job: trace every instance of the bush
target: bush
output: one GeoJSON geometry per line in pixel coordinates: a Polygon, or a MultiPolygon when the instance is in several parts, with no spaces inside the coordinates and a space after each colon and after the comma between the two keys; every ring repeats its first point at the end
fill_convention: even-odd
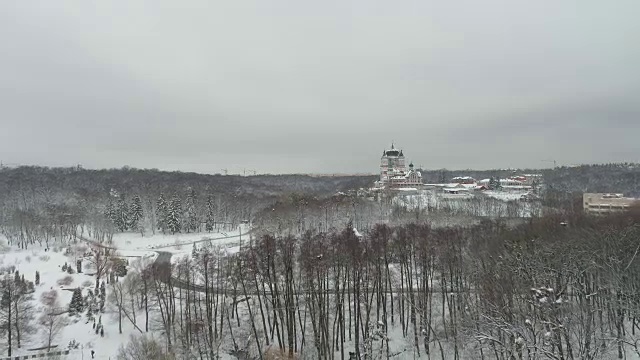
{"type": "Polygon", "coordinates": [[[114,257],[112,266],[114,270],[116,276],[120,277],[124,277],[127,273],[127,261],[124,259],[119,258],[115,258],[114,257]]]}
{"type": "Polygon", "coordinates": [[[47,255],[43,255],[39,257],[39,260],[43,262],[48,262],[50,259],[51,258],[47,255]]]}
{"type": "Polygon", "coordinates": [[[60,285],[68,286],[69,285],[72,283],[73,283],[73,277],[68,275],[63,278],[57,280],[57,284],[60,285]]]}
{"type": "Polygon", "coordinates": [[[41,295],[40,299],[43,304],[48,307],[53,306],[56,302],[58,297],[58,293],[57,290],[53,289],[52,290],[43,292],[41,295]]]}
{"type": "Polygon", "coordinates": [[[27,255],[25,258],[25,260],[28,264],[29,263],[31,262],[31,256],[27,255]]]}
{"type": "Polygon", "coordinates": [[[118,352],[117,359],[122,360],[141,360],[145,359],[164,360],[170,360],[175,359],[175,357],[165,352],[165,346],[154,339],[145,335],[137,336],[131,335],[129,343],[125,346],[121,346],[118,352]]]}
{"type": "Polygon", "coordinates": [[[87,280],[82,283],[83,288],[84,287],[89,287],[91,288],[94,284],[94,282],[90,280],[87,280]]]}

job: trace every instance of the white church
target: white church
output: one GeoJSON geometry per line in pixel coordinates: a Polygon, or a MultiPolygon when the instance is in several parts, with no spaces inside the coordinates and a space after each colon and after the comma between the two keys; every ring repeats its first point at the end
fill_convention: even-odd
{"type": "Polygon", "coordinates": [[[422,174],[418,171],[414,169],[414,165],[410,162],[408,169],[405,164],[405,157],[402,150],[396,150],[394,144],[392,144],[391,149],[383,151],[380,164],[380,179],[375,182],[375,188],[389,188],[393,189],[410,188],[421,188],[423,185],[422,178],[422,174]]]}

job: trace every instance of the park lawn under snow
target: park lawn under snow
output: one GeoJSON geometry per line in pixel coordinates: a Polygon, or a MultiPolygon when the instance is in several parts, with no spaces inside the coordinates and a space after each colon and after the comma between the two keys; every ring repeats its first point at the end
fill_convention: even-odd
{"type": "MultiPolygon", "coordinates": [[[[60,309],[67,309],[72,297],[73,289],[80,287],[84,296],[95,287],[95,276],[90,264],[80,255],[89,249],[87,243],[81,241],[70,245],[75,250],[65,255],[66,247],[54,246],[47,251],[42,247],[35,245],[24,250],[4,245],[0,252],[0,271],[4,276],[12,266],[29,281],[35,282],[35,272],[40,271],[40,284],[35,286],[32,302],[35,309],[33,325],[38,330],[31,335],[23,337],[20,349],[14,347],[12,356],[20,356],[37,354],[47,350],[31,351],[27,350],[47,346],[45,329],[38,322],[38,318],[43,314],[45,306],[40,299],[44,292],[56,291],[60,309]],[[77,259],[83,259],[83,273],[75,273],[77,259]],[[74,274],[63,273],[62,266],[66,263],[73,268],[74,274]],[[59,282],[66,278],[66,283],[59,282]]],[[[166,251],[183,256],[190,253],[194,242],[199,243],[207,242],[224,247],[227,252],[238,252],[241,238],[248,240],[248,226],[234,231],[215,233],[200,233],[165,235],[158,233],[152,236],[142,236],[138,233],[126,233],[114,235],[112,247],[117,248],[116,254],[129,260],[129,271],[136,266],[135,261],[151,262],[155,260],[158,251],[166,251]]],[[[118,333],[117,313],[110,311],[108,300],[102,318],[104,337],[94,332],[93,321],[89,322],[85,314],[79,316],[59,315],[69,321],[51,345],[58,345],[50,351],[67,349],[69,342],[74,341],[80,344],[80,348],[71,350],[68,358],[79,359],[90,359],[90,350],[95,350],[95,359],[115,359],[119,346],[128,342],[130,335],[140,333],[126,318],[122,320],[123,334],[118,333]]],[[[140,311],[136,315],[139,326],[145,323],[144,312],[140,311]]],[[[0,243],[6,244],[6,239],[0,237],[0,243]]],[[[162,335],[150,332],[152,336],[158,337],[162,335]]],[[[3,350],[3,356],[7,353],[6,346],[3,350]]],[[[100,280],[106,281],[106,276],[100,280]]]]}
{"type": "MultiPolygon", "coordinates": [[[[132,251],[146,250],[147,251],[153,250],[173,252],[182,252],[185,246],[191,246],[195,243],[203,243],[209,241],[217,245],[226,245],[238,243],[242,240],[249,239],[247,233],[249,229],[248,226],[241,225],[239,229],[221,232],[211,232],[164,234],[160,232],[153,234],[149,232],[145,233],[144,236],[136,232],[120,233],[114,235],[111,245],[121,251],[127,250],[132,251]]],[[[190,251],[190,248],[186,250],[190,251]]]]}
{"type": "MultiPolygon", "coordinates": [[[[40,272],[40,284],[35,286],[32,303],[35,309],[33,323],[38,331],[23,340],[20,350],[14,347],[12,356],[33,355],[47,350],[29,351],[28,349],[43,347],[47,345],[46,340],[47,335],[43,327],[38,324],[38,318],[43,314],[45,307],[41,301],[42,293],[54,290],[58,293],[58,303],[61,308],[67,308],[71,300],[73,289],[79,287],[83,290],[83,295],[87,295],[87,290],[95,288],[95,278],[87,262],[83,261],[83,273],[68,274],[62,271],[62,266],[66,263],[76,269],[74,255],[66,256],[63,248],[51,248],[48,252],[36,245],[26,250],[6,247],[0,257],[0,266],[5,271],[13,265],[24,276],[26,280],[34,282],[36,270],[40,272]],[[61,284],[57,281],[67,278],[71,281],[61,284]]],[[[96,359],[115,359],[119,346],[127,342],[129,335],[136,330],[127,322],[123,322],[123,334],[118,334],[118,327],[117,320],[107,311],[101,316],[105,331],[104,338],[97,334],[93,328],[93,322],[87,322],[87,315],[77,316],[71,316],[67,314],[59,315],[68,320],[68,324],[53,341],[52,345],[58,346],[50,351],[65,350],[70,341],[74,340],[80,344],[80,348],[71,352],[68,358],[81,359],[83,350],[85,359],[90,359],[90,350],[94,349],[96,353],[96,359]]],[[[141,321],[144,322],[144,314],[141,312],[141,321]]],[[[2,354],[7,354],[5,349],[2,354]]]]}

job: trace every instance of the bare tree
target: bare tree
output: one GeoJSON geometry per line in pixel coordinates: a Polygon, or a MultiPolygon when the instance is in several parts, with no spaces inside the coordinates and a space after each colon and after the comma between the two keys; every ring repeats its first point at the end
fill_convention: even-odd
{"type": "Polygon", "coordinates": [[[50,351],[53,342],[67,324],[68,322],[64,312],[60,312],[60,307],[57,301],[51,306],[45,308],[44,312],[39,319],[39,323],[43,329],[47,343],[47,351],[50,351]]]}
{"type": "Polygon", "coordinates": [[[99,289],[100,281],[101,277],[104,276],[111,263],[109,253],[109,249],[97,246],[93,246],[92,249],[91,256],[87,261],[92,265],[95,272],[96,279],[95,290],[96,294],[99,289]]]}
{"type": "Polygon", "coordinates": [[[172,360],[176,358],[170,353],[165,352],[164,346],[154,339],[145,335],[135,336],[131,335],[128,343],[124,347],[124,345],[119,348],[117,359],[122,360],[146,360],[150,359],[159,360],[172,360]]]}

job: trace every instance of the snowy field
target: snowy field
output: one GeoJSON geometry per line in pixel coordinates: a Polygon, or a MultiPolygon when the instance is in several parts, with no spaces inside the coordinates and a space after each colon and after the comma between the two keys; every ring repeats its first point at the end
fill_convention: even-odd
{"type": "Polygon", "coordinates": [[[535,203],[529,202],[521,201],[521,197],[528,193],[525,191],[503,191],[463,192],[455,194],[440,192],[433,189],[421,190],[418,194],[402,195],[396,196],[393,200],[393,204],[410,210],[414,210],[418,209],[427,213],[447,213],[457,215],[489,217],[529,217],[537,210],[535,203]]]}
{"type": "MultiPolygon", "coordinates": [[[[79,287],[83,290],[84,295],[95,286],[95,276],[91,276],[91,268],[86,266],[83,273],[68,274],[62,271],[62,267],[66,262],[75,268],[75,262],[78,257],[64,254],[62,248],[53,248],[46,252],[43,248],[34,247],[27,250],[5,249],[0,256],[0,264],[5,274],[12,266],[25,276],[25,280],[34,282],[36,270],[40,272],[40,284],[35,286],[35,291],[31,302],[34,308],[36,332],[24,338],[20,349],[14,348],[12,356],[31,355],[47,351],[27,351],[34,348],[46,347],[47,330],[42,326],[38,325],[38,317],[45,312],[45,306],[42,301],[44,294],[55,292],[60,308],[68,307],[71,301],[73,289],[79,287]]],[[[127,323],[123,323],[123,334],[118,334],[117,325],[107,311],[101,319],[105,329],[103,338],[93,330],[93,322],[89,322],[85,316],[70,316],[66,314],[59,315],[68,323],[54,339],[52,345],[58,346],[53,350],[64,350],[71,341],[77,341],[81,348],[72,350],[68,358],[73,359],[82,359],[83,353],[85,359],[89,359],[91,348],[96,352],[96,359],[114,359],[119,346],[127,341],[128,337],[135,329],[127,323]]]]}
{"type": "Polygon", "coordinates": [[[129,232],[115,234],[110,245],[120,250],[141,251],[158,250],[173,252],[181,252],[185,246],[191,246],[195,243],[211,242],[217,245],[225,245],[239,243],[243,240],[248,240],[248,226],[242,224],[240,228],[232,231],[215,233],[189,233],[163,234],[159,232],[142,236],[138,233],[129,232]]]}
{"type": "MultiPolygon", "coordinates": [[[[53,338],[51,351],[66,350],[72,341],[78,344],[77,349],[71,349],[68,359],[91,359],[90,351],[95,350],[95,359],[115,359],[120,345],[127,343],[130,335],[141,333],[127,320],[122,320],[122,335],[118,330],[117,313],[107,304],[100,320],[104,329],[104,336],[94,330],[94,322],[89,320],[86,315],[70,315],[64,312],[68,310],[74,288],[81,288],[83,296],[94,290],[96,281],[95,272],[86,254],[90,249],[91,239],[81,240],[67,247],[53,246],[49,249],[35,245],[25,250],[7,246],[6,238],[0,236],[0,275],[14,277],[16,270],[27,281],[35,283],[36,271],[40,273],[39,282],[27,303],[33,308],[33,331],[24,331],[21,337],[20,349],[15,343],[12,350],[12,356],[28,356],[46,352],[48,332],[45,326],[41,325],[39,320],[46,311],[45,299],[57,298],[56,308],[62,313],[59,317],[66,324],[53,338]],[[77,273],[76,260],[82,260],[82,273],[77,273]],[[74,269],[72,274],[62,270],[65,264],[74,269]],[[44,347],[44,350],[29,350],[44,347]]],[[[117,256],[128,261],[129,271],[154,261],[158,255],[156,251],[171,252],[176,259],[189,255],[194,243],[200,244],[209,243],[225,248],[229,252],[238,251],[240,242],[249,239],[247,233],[249,228],[245,226],[236,230],[227,232],[165,235],[158,234],[143,237],[138,233],[124,233],[114,235],[112,243],[104,246],[113,247],[117,256]]],[[[138,325],[145,323],[143,310],[136,313],[138,325]]],[[[6,343],[1,354],[6,357],[7,349],[6,343]]],[[[101,281],[106,281],[108,276],[103,276],[101,281]]],[[[110,285],[106,285],[108,295],[110,285]]],[[[161,336],[152,332],[152,336],[161,336]]]]}

